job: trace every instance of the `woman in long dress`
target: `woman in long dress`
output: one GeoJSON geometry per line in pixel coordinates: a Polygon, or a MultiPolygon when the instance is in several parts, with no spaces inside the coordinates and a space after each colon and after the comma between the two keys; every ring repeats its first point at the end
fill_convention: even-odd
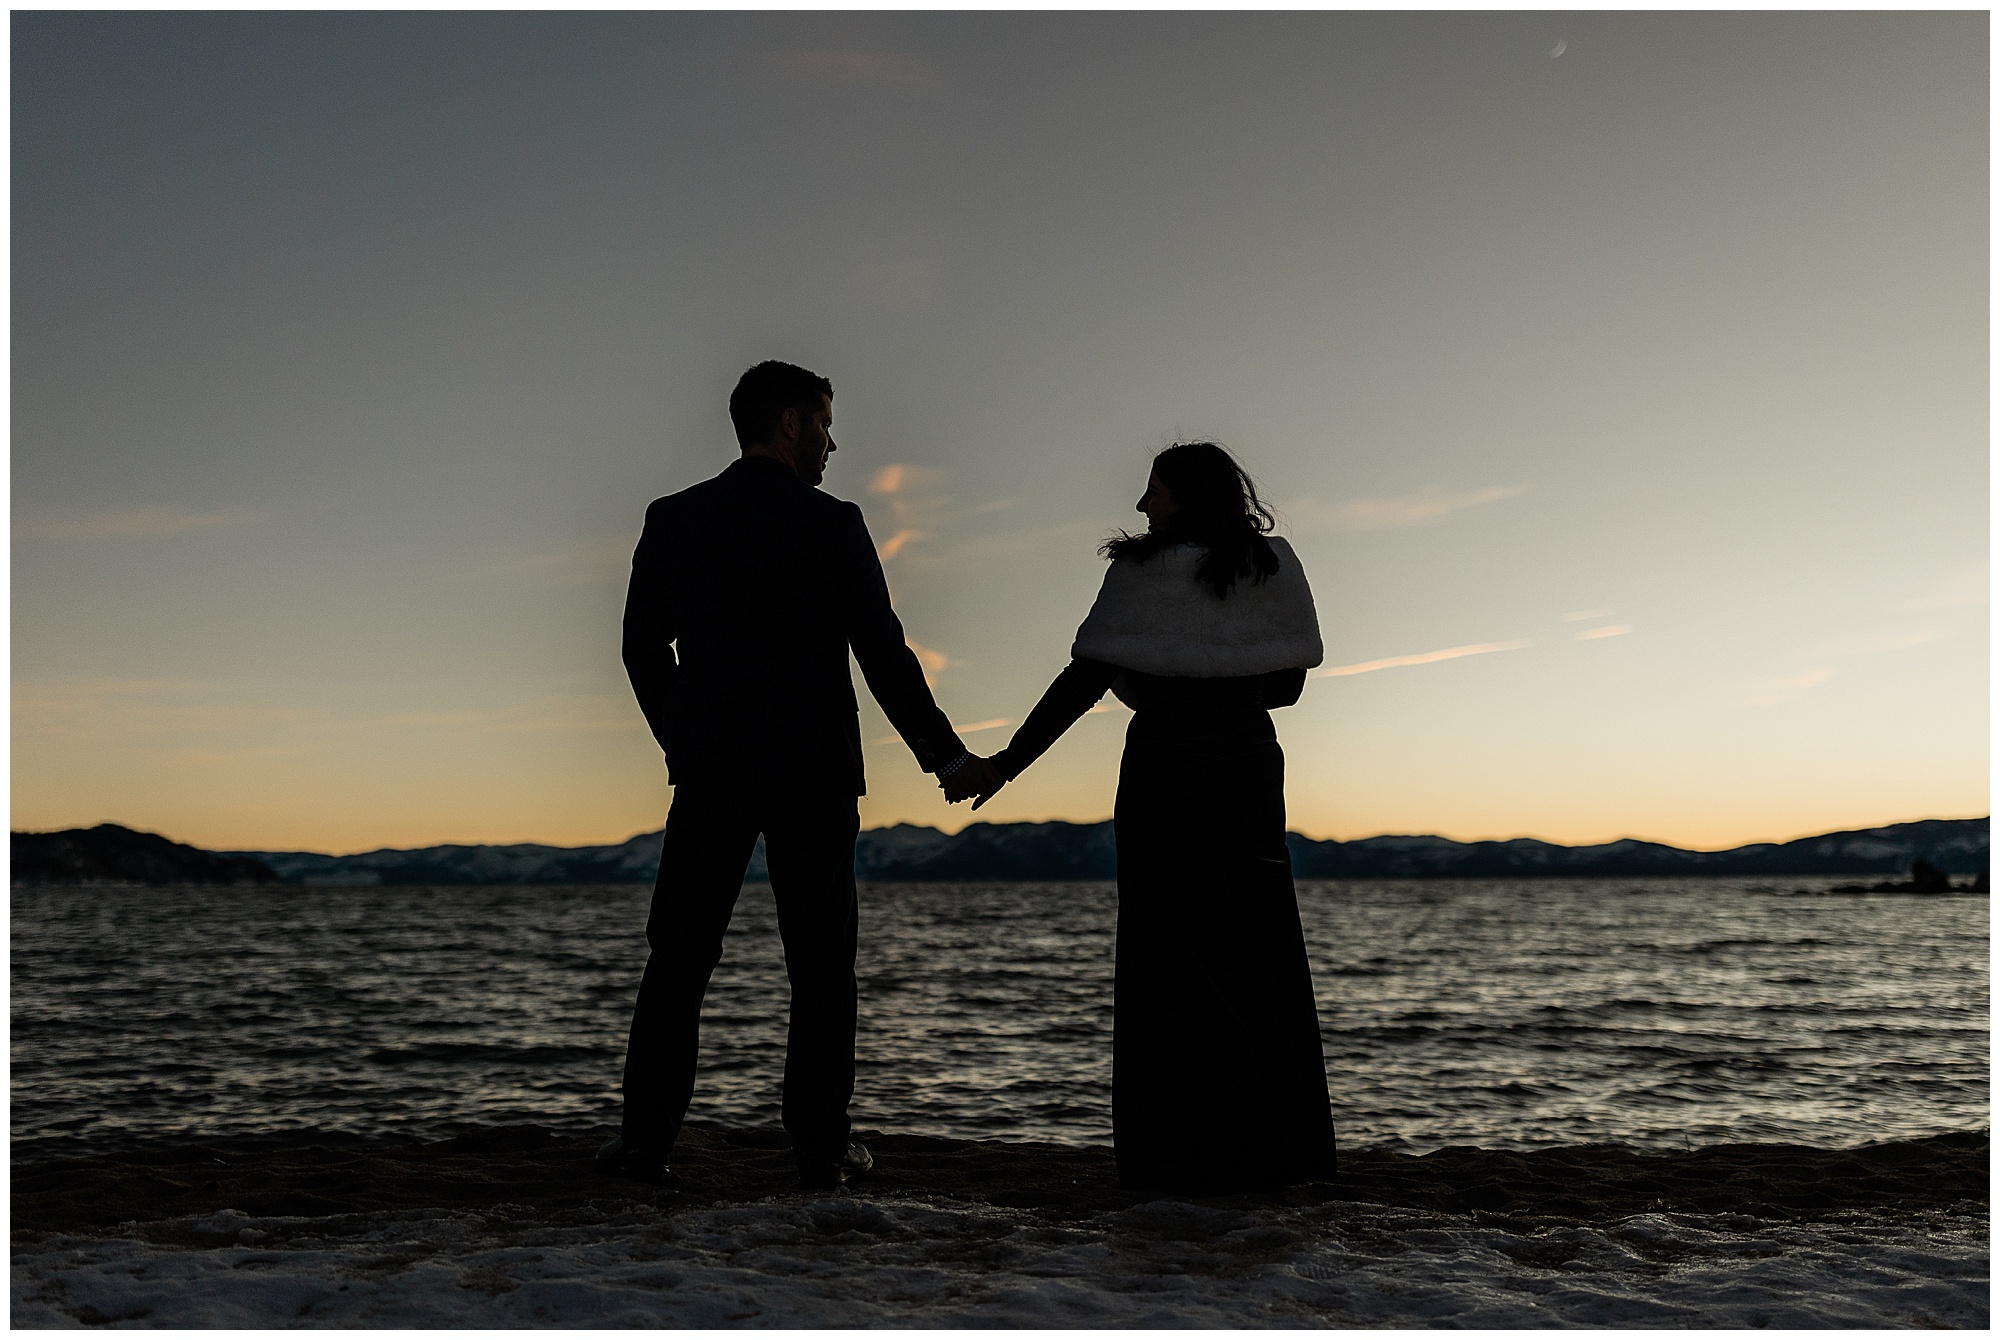
{"type": "Polygon", "coordinates": [[[1304,571],[1235,460],[1213,443],[1186,443],[1159,453],[1138,508],[1150,518],[1147,532],[1115,538],[1104,547],[1112,562],[1066,666],[994,763],[1004,779],[1016,778],[1109,689],[1135,713],[1128,729],[1115,806],[1118,893],[1113,1088],[1114,1135],[1120,1180],[1130,1187],[1211,1195],[1332,1178],[1336,1152],[1317,1017],[1285,838],[1283,758],[1268,711],[1296,702],[1323,649],[1304,571]]]}

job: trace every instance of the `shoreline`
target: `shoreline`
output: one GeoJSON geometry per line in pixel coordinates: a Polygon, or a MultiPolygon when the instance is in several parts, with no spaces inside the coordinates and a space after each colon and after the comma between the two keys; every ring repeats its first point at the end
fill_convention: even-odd
{"type": "Polygon", "coordinates": [[[878,1167],[840,1192],[797,1191],[782,1131],[689,1128],[672,1186],[658,1189],[593,1174],[594,1138],[511,1126],[426,1144],[413,1140],[223,1152],[194,1143],[142,1154],[15,1164],[11,1323],[18,1327],[341,1328],[1235,1329],[1357,1327],[1984,1328],[1991,1317],[1985,1130],[1839,1150],[1766,1143],[1649,1154],[1602,1144],[1516,1153],[1458,1146],[1424,1155],[1348,1150],[1336,1181],[1258,1195],[1182,1198],[1119,1189],[1108,1149],[863,1133],[878,1167]]]}
{"type": "MultiPolygon", "coordinates": [[[[1719,1144],[1675,1152],[1647,1152],[1616,1145],[1560,1146],[1520,1152],[1451,1145],[1422,1155],[1367,1148],[1342,1149],[1336,1180],[1231,1196],[1193,1197],[1121,1188],[1110,1149],[862,1132],[878,1166],[837,1193],[849,1198],[940,1199],[1066,1222],[1164,1200],[1246,1209],[1359,1204],[1541,1224],[1598,1224],[1638,1214],[1736,1214],[1774,1221],[1804,1221],[1859,1212],[1891,1218],[1936,1212],[1984,1213],[1988,1202],[1989,1134],[1982,1129],[1833,1150],[1792,1144],[1719,1144]]],[[[601,1175],[591,1162],[600,1137],[561,1135],[539,1126],[496,1127],[430,1143],[413,1139],[225,1148],[196,1141],[151,1149],[15,1162],[11,1170],[14,1235],[99,1233],[115,1226],[235,1211],[256,1216],[320,1217],[444,1208],[573,1223],[633,1213],[670,1213],[798,1196],[787,1137],[779,1130],[687,1127],[665,1186],[655,1187],[601,1175]]]]}

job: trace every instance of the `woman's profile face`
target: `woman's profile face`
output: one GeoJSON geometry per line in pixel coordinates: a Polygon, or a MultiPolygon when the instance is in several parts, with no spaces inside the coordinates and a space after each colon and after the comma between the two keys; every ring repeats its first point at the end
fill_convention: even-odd
{"type": "Polygon", "coordinates": [[[1179,506],[1155,473],[1149,473],[1146,490],[1136,505],[1136,509],[1147,515],[1151,524],[1156,526],[1179,511],[1179,506]]]}

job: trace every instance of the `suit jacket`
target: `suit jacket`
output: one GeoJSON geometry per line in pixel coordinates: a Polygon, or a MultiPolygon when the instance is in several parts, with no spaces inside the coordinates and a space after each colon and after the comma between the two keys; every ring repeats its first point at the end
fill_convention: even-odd
{"type": "Polygon", "coordinates": [[[848,664],[850,647],[877,701],[927,772],[958,756],[963,747],[934,701],[890,601],[880,562],[859,508],[806,485],[778,461],[746,456],[714,478],[651,503],[634,557],[623,627],[623,659],[641,710],[665,754],[672,783],[865,793],[858,710],[848,664]]]}

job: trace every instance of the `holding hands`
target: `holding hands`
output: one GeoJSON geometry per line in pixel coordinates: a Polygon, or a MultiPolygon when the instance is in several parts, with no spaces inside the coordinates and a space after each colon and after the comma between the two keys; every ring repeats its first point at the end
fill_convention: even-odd
{"type": "Polygon", "coordinates": [[[1005,785],[1005,780],[988,758],[968,754],[963,762],[939,780],[949,803],[955,804],[970,798],[976,798],[972,809],[977,809],[1005,785]]]}

